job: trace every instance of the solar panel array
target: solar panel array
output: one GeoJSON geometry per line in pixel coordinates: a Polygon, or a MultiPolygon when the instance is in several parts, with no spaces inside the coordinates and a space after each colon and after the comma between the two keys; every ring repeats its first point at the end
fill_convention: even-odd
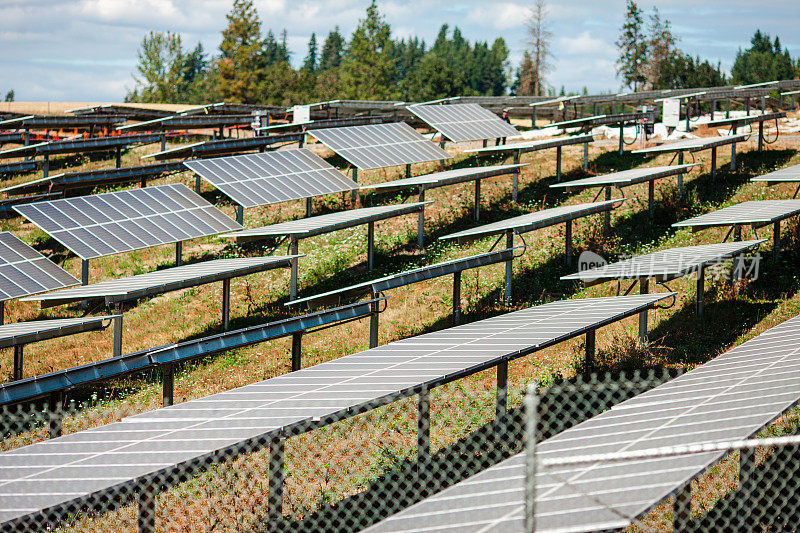
{"type": "Polygon", "coordinates": [[[476,227],[440,237],[441,240],[450,239],[477,238],[506,232],[512,230],[519,234],[564,222],[614,209],[624,199],[617,199],[604,201],[563,206],[547,209],[476,227]]]}
{"type": "Polygon", "coordinates": [[[0,301],[12,299],[80,284],[78,280],[9,232],[0,232],[0,301]]]}
{"type": "Polygon", "coordinates": [[[550,187],[557,188],[570,188],[589,187],[609,185],[614,185],[620,188],[643,182],[684,173],[696,165],[693,164],[683,164],[679,165],[663,166],[637,168],[560,183],[551,184],[550,187]]]}
{"type": "Polygon", "coordinates": [[[245,208],[357,189],[357,185],[308,149],[296,149],[276,152],[235,156],[184,162],[186,166],[245,208]]]}
{"type": "Polygon", "coordinates": [[[679,151],[684,151],[695,152],[737,142],[742,142],[747,140],[750,134],[739,134],[726,136],[686,139],[674,142],[666,143],[653,147],[632,151],[633,154],[640,154],[679,151]]]}
{"type": "Polygon", "coordinates": [[[413,187],[431,188],[440,187],[472,180],[481,179],[508,174],[527,165],[524,164],[512,164],[510,165],[497,165],[454,169],[390,181],[371,184],[361,186],[361,189],[374,189],[389,190],[413,187]]]}
{"type": "MultiPolygon", "coordinates": [[[[800,317],[794,317],[679,377],[632,398],[537,445],[537,458],[541,461],[564,459],[590,454],[636,452],[674,445],[695,446],[749,438],[780,415],[793,407],[800,397],[800,317]]],[[[560,466],[539,465],[536,475],[536,532],[571,532],[623,530],[689,481],[718,461],[723,452],[706,452],[675,457],[671,456],[560,466]]],[[[363,531],[369,533],[448,531],[466,532],[524,532],[526,460],[524,451],[433,496],[363,531]]]]}
{"type": "Polygon", "coordinates": [[[551,148],[561,147],[576,144],[588,143],[594,140],[594,135],[590,134],[570,136],[548,139],[542,139],[481,148],[465,150],[466,153],[487,153],[517,151],[524,153],[551,148]]]}
{"type": "Polygon", "coordinates": [[[673,224],[676,227],[719,226],[724,226],[738,224],[747,224],[762,225],[800,214],[800,200],[763,200],[744,202],[673,224]]]}
{"type": "Polygon", "coordinates": [[[519,132],[511,125],[478,104],[469,103],[467,104],[430,105],[409,106],[408,110],[438,131],[448,139],[455,142],[461,142],[519,136],[519,132]]]}
{"type": "Polygon", "coordinates": [[[68,513],[86,503],[108,502],[111,491],[128,486],[143,476],[171,473],[210,453],[218,453],[238,443],[252,450],[279,432],[310,426],[306,422],[350,416],[362,412],[360,408],[381,405],[387,400],[416,394],[420,386],[433,386],[468,375],[510,359],[518,358],[647,309],[670,294],[659,294],[557,301],[452,328],[398,341],[242,387],[125,418],[117,422],[22,447],[0,454],[4,482],[0,488],[0,521],[8,524],[14,521],[49,517],[48,511],[68,513]],[[63,451],[70,447],[84,448],[79,459],[63,451]],[[107,467],[113,467],[114,475],[109,477],[107,467]]]}
{"type": "Polygon", "coordinates": [[[336,153],[361,170],[380,168],[447,159],[453,157],[424,137],[403,121],[393,123],[369,125],[309,131],[309,133],[336,153]]]}
{"type": "Polygon", "coordinates": [[[101,329],[104,321],[112,320],[115,316],[84,317],[44,320],[38,320],[27,322],[22,322],[0,325],[0,348],[6,348],[52,338],[60,337],[86,331],[101,329]]]}
{"type": "Polygon", "coordinates": [[[752,178],[752,181],[759,181],[776,182],[787,181],[789,182],[800,181],[800,165],[794,165],[752,178]]]}
{"type": "Polygon", "coordinates": [[[663,277],[672,279],[697,270],[701,265],[712,264],[726,259],[755,247],[766,240],[761,240],[740,241],[674,248],[634,257],[629,259],[562,277],[561,280],[568,280],[579,279],[587,282],[596,280],[615,279],[630,279],[642,277],[663,277]]]}
{"type": "Polygon", "coordinates": [[[169,184],[159,186],[20,205],[15,205],[14,209],[81,258],[89,259],[241,229],[240,225],[229,218],[201,197],[182,184],[169,184]]]}

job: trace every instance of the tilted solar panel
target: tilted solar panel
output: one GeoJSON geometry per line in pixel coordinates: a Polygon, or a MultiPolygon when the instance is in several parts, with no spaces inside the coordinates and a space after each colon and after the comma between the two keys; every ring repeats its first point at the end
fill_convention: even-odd
{"type": "Polygon", "coordinates": [[[765,181],[769,182],[790,181],[800,181],[800,165],[794,165],[752,178],[752,181],[765,181]]]}
{"type": "Polygon", "coordinates": [[[1,232],[0,237],[0,301],[26,296],[48,291],[78,285],[79,281],[67,272],[32,248],[9,232],[1,232]]]}
{"type": "Polygon", "coordinates": [[[246,208],[358,189],[356,184],[308,149],[298,149],[267,153],[251,154],[185,162],[184,165],[213,185],[236,202],[246,208]]]}
{"type": "Polygon", "coordinates": [[[473,141],[480,140],[518,136],[519,132],[510,124],[506,122],[493,113],[477,104],[450,104],[448,105],[431,105],[409,106],[408,110],[438,131],[447,138],[455,142],[473,141]]]}
{"type": "Polygon", "coordinates": [[[393,123],[357,126],[308,131],[311,135],[359,169],[364,170],[447,159],[452,158],[449,154],[421,135],[406,123],[397,122],[393,123]]]}
{"type": "Polygon", "coordinates": [[[182,184],[169,184],[159,186],[81,197],[14,206],[14,209],[81,258],[89,259],[241,229],[241,226],[182,184]]]}

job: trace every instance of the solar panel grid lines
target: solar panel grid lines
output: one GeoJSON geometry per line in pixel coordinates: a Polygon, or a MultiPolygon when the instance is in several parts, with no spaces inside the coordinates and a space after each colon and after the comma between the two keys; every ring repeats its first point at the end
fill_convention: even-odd
{"type": "Polygon", "coordinates": [[[448,159],[452,156],[421,135],[403,121],[393,123],[355,126],[309,131],[316,139],[361,170],[380,168],[448,159]]]}
{"type": "Polygon", "coordinates": [[[673,224],[673,227],[702,227],[723,226],[741,224],[750,224],[759,227],[800,214],[800,200],[786,199],[788,200],[757,200],[744,202],[682,221],[673,224]]]}
{"type": "Polygon", "coordinates": [[[420,387],[443,384],[507,360],[517,358],[647,309],[668,296],[663,294],[560,301],[397,342],[327,362],[236,389],[133,416],[111,424],[22,447],[0,455],[0,518],[7,527],[31,520],[69,515],[69,506],[101,503],[113,490],[131,486],[144,476],[181,472],[201,458],[220,458],[256,449],[279,431],[308,431],[342,416],[346,417],[378,405],[415,394],[420,387]],[[72,443],[83,447],[92,442],[106,443],[86,452],[65,452],[72,443]],[[225,400],[248,394],[248,404],[225,407],[225,400]],[[67,476],[77,480],[68,491],[53,480],[67,476]],[[111,479],[98,466],[114,467],[117,474],[111,479]],[[30,492],[31,484],[38,484],[35,496],[30,492]]]}
{"type": "Polygon", "coordinates": [[[695,152],[713,148],[723,145],[746,141],[750,134],[737,134],[735,135],[708,137],[704,137],[692,139],[686,139],[673,142],[665,143],[649,148],[634,150],[630,153],[637,154],[642,154],[663,152],[682,151],[695,152]]]}
{"type": "Polygon", "coordinates": [[[510,124],[503,120],[495,114],[477,104],[468,103],[466,104],[429,105],[409,106],[408,110],[438,131],[448,139],[454,142],[462,142],[519,136],[519,132],[510,124]]]}
{"type": "Polygon", "coordinates": [[[520,142],[496,146],[491,146],[483,148],[468,149],[463,152],[468,153],[489,153],[513,151],[516,150],[525,153],[544,149],[561,147],[576,144],[581,144],[591,142],[595,140],[595,136],[591,134],[583,134],[581,135],[569,136],[520,142]]]}
{"type": "Polygon", "coordinates": [[[54,200],[14,206],[14,210],[37,226],[84,260],[165,244],[241,229],[240,225],[229,218],[183,184],[168,184],[158,186],[107,193],[76,198],[54,200]]]}
{"type": "MultiPolygon", "coordinates": [[[[795,317],[742,344],[681,376],[630,399],[537,445],[537,458],[558,460],[594,453],[612,453],[647,450],[671,444],[693,445],[748,438],[793,406],[800,397],[800,382],[797,372],[800,367],[800,317],[795,317]]],[[[536,531],[555,532],[572,531],[577,532],[627,528],[632,521],[629,517],[640,517],[721,458],[723,453],[709,452],[683,456],[625,460],[577,465],[539,466],[536,478],[536,531]]],[[[424,500],[363,531],[370,533],[425,531],[523,531],[525,455],[520,453],[470,478],[424,500]]]]}
{"type": "Polygon", "coordinates": [[[429,188],[438,187],[507,174],[528,165],[526,164],[511,164],[509,165],[495,165],[454,169],[428,174],[399,179],[386,182],[362,185],[360,189],[365,190],[377,189],[382,190],[391,190],[412,187],[418,187],[429,188]]]}
{"type": "Polygon", "coordinates": [[[562,280],[581,280],[587,283],[594,283],[614,279],[632,279],[653,277],[667,281],[698,270],[702,266],[717,263],[754,248],[767,240],[764,239],[672,248],[630,258],[613,263],[561,277],[562,280]]]}
{"type": "Polygon", "coordinates": [[[429,201],[354,209],[283,222],[261,227],[242,230],[221,235],[221,237],[236,238],[238,242],[262,238],[266,236],[294,236],[305,238],[341,229],[411,213],[418,213],[424,206],[433,203],[429,201]]]}
{"type": "Polygon", "coordinates": [[[692,167],[700,165],[696,163],[692,164],[680,164],[676,165],[635,168],[617,172],[590,177],[571,181],[555,183],[550,185],[551,188],[574,188],[612,185],[621,188],[652,180],[688,172],[692,167]]]}
{"type": "Polygon", "coordinates": [[[711,121],[706,125],[710,127],[730,125],[731,126],[740,126],[760,122],[775,120],[786,117],[786,111],[779,111],[781,112],[776,112],[754,115],[750,115],[742,117],[734,117],[711,121]]]}
{"type": "Polygon", "coordinates": [[[800,181],[800,165],[794,165],[754,177],[751,181],[782,182],[786,181],[791,182],[800,181]]]}
{"type": "Polygon", "coordinates": [[[249,257],[211,260],[125,277],[28,297],[25,301],[40,301],[44,307],[79,301],[103,298],[107,305],[118,302],[133,300],[178,289],[246,275],[250,273],[260,272],[273,268],[289,267],[290,260],[301,256],[266,256],[264,257],[249,257]]]}
{"type": "Polygon", "coordinates": [[[2,301],[79,284],[77,279],[9,232],[0,232],[0,301],[2,301]]]}
{"type": "Polygon", "coordinates": [[[296,149],[269,153],[234,156],[185,162],[184,165],[199,175],[245,208],[353,190],[359,188],[355,183],[308,149],[296,149]]]}
{"type": "Polygon", "coordinates": [[[524,233],[582,217],[613,210],[617,205],[622,203],[625,199],[615,199],[603,201],[562,206],[546,209],[469,229],[440,237],[440,240],[477,238],[503,233],[509,230],[513,230],[518,234],[524,233]]]}
{"type": "Polygon", "coordinates": [[[8,348],[13,346],[26,344],[37,341],[69,335],[74,333],[104,328],[102,322],[114,320],[115,315],[110,316],[88,317],[42,320],[38,320],[27,322],[19,322],[0,325],[0,348],[8,348]]]}

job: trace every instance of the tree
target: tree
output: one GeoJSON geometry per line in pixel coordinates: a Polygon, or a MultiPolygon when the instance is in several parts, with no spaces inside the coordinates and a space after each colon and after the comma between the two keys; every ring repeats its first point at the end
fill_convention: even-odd
{"type": "Polygon", "coordinates": [[[390,99],[398,92],[392,84],[394,71],[394,61],[390,53],[390,39],[391,29],[380,13],[374,0],[367,9],[365,18],[361,20],[354,32],[341,66],[342,97],[357,99],[390,99]]]}
{"type": "Polygon", "coordinates": [[[676,55],[681,53],[676,47],[677,37],[672,33],[670,20],[662,20],[657,7],[653,7],[653,12],[650,16],[648,31],[647,48],[647,61],[645,71],[645,78],[647,86],[652,89],[659,88],[659,81],[662,77],[662,71],[665,67],[666,63],[673,60],[676,55]]]}
{"type": "Polygon", "coordinates": [[[15,98],[15,93],[13,89],[11,89],[6,93],[4,102],[13,102],[15,98]]]}
{"type": "Polygon", "coordinates": [[[513,90],[516,95],[527,96],[536,95],[536,82],[537,78],[530,52],[527,50],[523,52],[523,57],[517,72],[516,80],[513,86],[513,90]]]}
{"type": "Polygon", "coordinates": [[[308,52],[303,65],[302,69],[308,72],[314,72],[317,68],[318,59],[317,46],[316,38],[315,33],[312,33],[308,45],[308,52]]]}
{"type": "Polygon", "coordinates": [[[529,54],[531,64],[530,69],[531,82],[533,86],[532,92],[526,94],[541,96],[545,93],[546,75],[550,71],[552,54],[551,47],[552,33],[549,29],[547,18],[548,12],[545,0],[537,0],[530,10],[526,22],[526,26],[528,38],[529,54]]]}
{"type": "Polygon", "coordinates": [[[326,71],[337,68],[341,65],[343,55],[344,51],[345,41],[339,30],[337,25],[334,30],[330,32],[323,45],[320,57],[319,68],[320,71],[326,71]]]}
{"type": "Polygon", "coordinates": [[[126,97],[127,101],[174,103],[183,101],[184,77],[184,54],[182,47],[180,35],[169,32],[155,32],[151,31],[144,37],[137,53],[138,61],[137,68],[138,76],[134,75],[136,86],[126,97]]]}
{"type": "Polygon", "coordinates": [[[260,100],[259,87],[264,75],[263,41],[261,37],[261,22],[251,0],[234,0],[232,9],[226,16],[229,25],[223,30],[220,47],[221,55],[217,63],[217,72],[219,92],[223,100],[242,103],[253,103],[260,100]]]}
{"type": "Polygon", "coordinates": [[[773,42],[769,35],[757,30],[751,40],[751,47],[745,51],[739,50],[731,71],[733,84],[750,84],[785,79],[797,78],[800,61],[793,60],[789,54],[788,50],[783,50],[778,36],[773,42]]]}
{"type": "Polygon", "coordinates": [[[654,89],[674,89],[692,87],[712,87],[726,85],[728,82],[718,63],[715,67],[706,60],[702,60],[698,57],[694,58],[679,51],[663,62],[654,89]]]}
{"type": "Polygon", "coordinates": [[[617,73],[622,79],[625,86],[632,87],[634,91],[638,89],[639,85],[645,81],[645,68],[647,57],[647,44],[642,28],[643,23],[642,12],[634,0],[627,0],[627,10],[624,24],[621,28],[620,36],[616,42],[619,52],[619,57],[617,61],[617,73]]]}

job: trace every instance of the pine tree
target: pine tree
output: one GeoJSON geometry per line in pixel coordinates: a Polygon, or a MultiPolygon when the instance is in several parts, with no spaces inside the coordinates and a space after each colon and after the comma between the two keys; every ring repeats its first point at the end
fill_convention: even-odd
{"type": "Polygon", "coordinates": [[[255,103],[260,100],[259,87],[264,75],[264,63],[262,54],[264,42],[261,36],[261,21],[251,0],[234,0],[232,9],[226,16],[229,25],[223,30],[220,47],[221,55],[217,63],[217,71],[219,92],[222,98],[227,101],[245,103],[255,103]]]}
{"type": "Polygon", "coordinates": [[[642,12],[635,0],[627,0],[627,10],[624,24],[621,28],[621,32],[616,44],[619,50],[619,57],[617,63],[617,73],[623,79],[623,84],[636,90],[645,79],[645,68],[647,56],[647,43],[642,29],[643,21],[642,12]]]}
{"type": "Polygon", "coordinates": [[[552,54],[551,47],[552,36],[547,19],[548,12],[545,0],[536,0],[534,6],[530,9],[526,23],[528,38],[528,44],[530,48],[531,72],[531,78],[534,90],[529,94],[538,96],[545,94],[546,76],[550,70],[552,54]]]}
{"type": "Polygon", "coordinates": [[[398,91],[392,84],[394,68],[394,62],[389,51],[390,27],[379,12],[374,0],[367,9],[365,18],[361,20],[354,32],[341,66],[341,84],[344,98],[381,100],[392,98],[398,91]]]}
{"type": "Polygon", "coordinates": [[[785,79],[794,79],[797,75],[798,63],[793,60],[787,50],[783,50],[778,36],[773,42],[769,35],[757,30],[751,40],[751,47],[745,51],[739,50],[731,71],[733,82],[737,84],[750,84],[785,79]]]}
{"type": "Polygon", "coordinates": [[[15,93],[13,89],[11,89],[6,93],[4,102],[13,102],[15,99],[15,93]]]}
{"type": "Polygon", "coordinates": [[[527,96],[535,95],[537,87],[536,86],[536,75],[532,58],[530,53],[527,49],[523,54],[523,57],[517,73],[517,79],[514,85],[515,93],[516,95],[527,96]]]}
{"type": "Polygon", "coordinates": [[[648,31],[648,50],[645,74],[647,86],[651,89],[662,89],[661,85],[662,71],[666,62],[670,61],[676,53],[681,53],[676,49],[677,37],[672,33],[670,20],[662,20],[657,7],[653,7],[653,12],[650,16],[648,31]]]}
{"type": "Polygon", "coordinates": [[[315,33],[312,33],[308,45],[308,52],[304,61],[302,69],[308,72],[314,72],[317,68],[318,58],[317,45],[315,33]]]}
{"type": "Polygon", "coordinates": [[[344,38],[341,34],[338,25],[334,30],[330,32],[323,44],[319,64],[319,71],[326,71],[337,68],[341,65],[345,44],[344,38]]]}

